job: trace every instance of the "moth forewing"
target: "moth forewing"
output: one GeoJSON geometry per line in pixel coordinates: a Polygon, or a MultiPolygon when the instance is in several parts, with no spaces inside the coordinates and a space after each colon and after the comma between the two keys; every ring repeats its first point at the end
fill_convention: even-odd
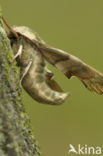
{"type": "Polygon", "coordinates": [[[50,47],[45,44],[39,43],[39,47],[43,54],[43,55],[48,61],[50,63],[53,65],[62,72],[69,78],[71,78],[71,76],[77,76],[75,77],[79,78],[86,88],[87,88],[91,91],[94,91],[99,94],[103,94],[103,74],[99,72],[82,61],[76,57],[68,53],[55,48],[50,47]]]}

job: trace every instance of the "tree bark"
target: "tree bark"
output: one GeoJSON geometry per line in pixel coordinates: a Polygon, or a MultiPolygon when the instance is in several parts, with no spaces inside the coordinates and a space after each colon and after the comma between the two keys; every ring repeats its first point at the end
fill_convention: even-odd
{"type": "Polygon", "coordinates": [[[5,31],[4,28],[1,16],[2,16],[0,11],[0,156],[40,156],[40,152],[31,130],[30,123],[29,119],[25,111],[24,106],[22,100],[22,88],[21,90],[19,75],[20,75],[18,67],[16,66],[16,62],[15,62],[11,64],[10,61],[11,61],[13,57],[13,53],[11,49],[10,43],[5,31]]]}

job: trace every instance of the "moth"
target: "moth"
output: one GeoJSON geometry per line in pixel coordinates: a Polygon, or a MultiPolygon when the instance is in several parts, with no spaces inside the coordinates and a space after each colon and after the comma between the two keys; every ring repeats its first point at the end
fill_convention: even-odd
{"type": "Polygon", "coordinates": [[[80,80],[85,86],[87,88],[91,91],[95,91],[99,94],[103,94],[103,74],[99,72],[82,61],[78,58],[62,50],[55,48],[52,47],[48,45],[35,33],[29,28],[24,26],[14,27],[12,28],[8,26],[5,20],[3,19],[6,24],[9,28],[10,32],[8,33],[8,37],[10,40],[11,46],[14,53],[14,58],[17,62],[20,67],[21,71],[21,83],[24,89],[28,92],[31,97],[41,103],[56,105],[64,103],[67,98],[69,94],[70,93],[64,93],[60,86],[58,84],[54,79],[53,73],[47,68],[46,61],[53,65],[54,66],[64,74],[69,79],[73,76],[75,76],[80,79],[80,80]]]}

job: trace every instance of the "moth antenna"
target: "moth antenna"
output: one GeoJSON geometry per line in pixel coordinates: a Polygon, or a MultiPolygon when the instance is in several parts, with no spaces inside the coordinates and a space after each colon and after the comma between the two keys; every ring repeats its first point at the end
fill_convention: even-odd
{"type": "Polygon", "coordinates": [[[19,38],[19,37],[17,33],[10,27],[2,15],[2,19],[5,24],[8,28],[15,36],[18,40],[19,38]]]}

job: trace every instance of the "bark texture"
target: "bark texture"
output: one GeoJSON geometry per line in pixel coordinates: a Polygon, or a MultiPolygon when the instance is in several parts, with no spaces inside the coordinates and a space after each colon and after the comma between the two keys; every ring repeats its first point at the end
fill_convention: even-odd
{"type": "Polygon", "coordinates": [[[10,62],[12,59],[13,55],[10,44],[4,29],[3,23],[1,17],[1,11],[0,14],[0,156],[40,156],[40,152],[35,139],[32,133],[29,119],[25,111],[22,101],[22,96],[21,98],[22,90],[20,85],[19,74],[20,76],[19,71],[15,61],[12,65],[10,62]]]}

